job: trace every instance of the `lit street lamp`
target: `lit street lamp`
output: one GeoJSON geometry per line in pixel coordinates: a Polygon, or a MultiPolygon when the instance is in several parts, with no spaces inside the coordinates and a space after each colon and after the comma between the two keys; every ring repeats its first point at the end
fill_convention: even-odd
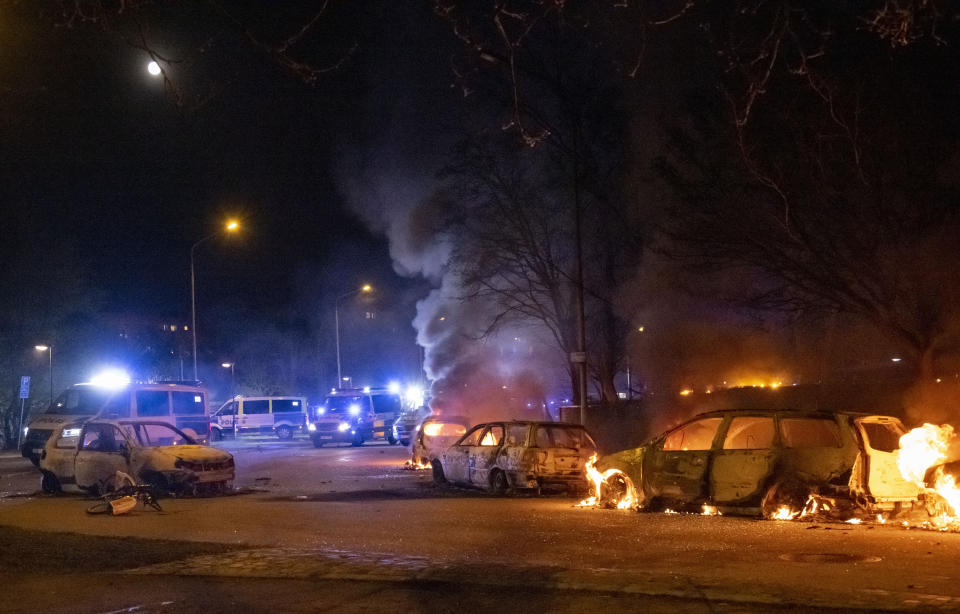
{"type": "Polygon", "coordinates": [[[191,247],[190,254],[191,292],[191,330],[192,340],[194,381],[198,381],[197,356],[197,341],[196,320],[195,297],[195,252],[197,247],[208,240],[225,232],[235,232],[239,230],[239,223],[235,220],[229,220],[226,224],[223,230],[215,232],[200,239],[191,247]]]}
{"type": "Polygon", "coordinates": [[[52,406],[53,402],[54,387],[53,376],[53,364],[52,362],[53,346],[40,344],[35,346],[35,350],[39,352],[48,352],[49,372],[50,403],[52,406]]]}
{"type": "Polygon", "coordinates": [[[225,368],[229,368],[231,373],[231,399],[233,399],[235,395],[235,363],[231,362],[222,362],[221,367],[225,368]]]}
{"type": "Polygon", "coordinates": [[[338,387],[343,380],[341,370],[340,339],[339,314],[339,302],[343,299],[347,298],[359,293],[368,293],[372,291],[372,287],[368,284],[365,284],[358,289],[348,292],[338,297],[335,301],[335,328],[336,346],[337,368],[337,373],[338,387]]]}

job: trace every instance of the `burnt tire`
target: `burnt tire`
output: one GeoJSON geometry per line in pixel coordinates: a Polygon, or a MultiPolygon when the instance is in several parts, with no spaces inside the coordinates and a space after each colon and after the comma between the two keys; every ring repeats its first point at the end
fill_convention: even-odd
{"type": "Polygon", "coordinates": [[[431,462],[432,470],[432,474],[433,480],[435,484],[445,484],[447,483],[441,462],[437,458],[431,462]]]}
{"type": "Polygon", "coordinates": [[[277,437],[282,440],[289,440],[293,438],[293,430],[291,426],[286,425],[283,425],[276,427],[275,432],[277,437]]]}
{"type": "Polygon", "coordinates": [[[490,477],[490,493],[497,495],[505,495],[509,488],[509,483],[505,472],[499,470],[495,470],[490,477]]]}
{"type": "Polygon", "coordinates": [[[210,441],[213,442],[221,441],[224,438],[220,429],[215,428],[210,430],[210,441]]]}
{"type": "Polygon", "coordinates": [[[809,488],[794,480],[779,480],[767,488],[761,500],[760,509],[762,518],[767,519],[773,518],[781,508],[786,507],[797,513],[803,510],[810,493],[809,488]]]}
{"type": "Polygon", "coordinates": [[[48,471],[43,471],[41,479],[41,490],[47,494],[59,494],[62,490],[61,485],[56,475],[48,471]]]}

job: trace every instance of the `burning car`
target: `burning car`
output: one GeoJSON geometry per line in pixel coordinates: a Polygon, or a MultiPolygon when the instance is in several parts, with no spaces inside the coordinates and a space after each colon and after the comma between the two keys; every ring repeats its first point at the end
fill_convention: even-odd
{"type": "MultiPolygon", "coordinates": [[[[702,508],[705,504],[729,512],[759,514],[768,518],[800,513],[811,494],[845,499],[866,512],[895,514],[917,502],[921,487],[903,477],[897,463],[899,442],[906,429],[895,417],[840,412],[783,410],[721,410],[701,414],[636,449],[625,450],[601,459],[597,467],[617,470],[630,479],[640,501],[645,507],[702,508]]],[[[616,497],[624,491],[622,484],[600,497],[616,497]]]]}
{"type": "Polygon", "coordinates": [[[528,421],[509,421],[478,424],[471,429],[438,457],[431,460],[434,481],[441,484],[447,481],[486,488],[495,493],[504,493],[509,489],[563,488],[575,491],[585,491],[588,485],[584,465],[596,451],[596,444],[583,426],[574,424],[528,421]]]}
{"type": "Polygon", "coordinates": [[[232,455],[225,451],[198,444],[193,438],[166,422],[139,420],[92,420],[77,428],[65,428],[57,435],[49,439],[39,461],[42,474],[41,488],[46,492],[59,492],[64,485],[74,485],[83,490],[98,493],[110,491],[116,486],[112,483],[118,471],[164,490],[177,492],[214,491],[225,487],[234,479],[234,461],[232,455]]]}
{"type": "Polygon", "coordinates": [[[418,467],[431,466],[432,461],[439,458],[449,447],[465,434],[470,424],[469,419],[464,416],[451,416],[447,417],[435,416],[427,419],[417,427],[413,438],[412,463],[418,467]]]}

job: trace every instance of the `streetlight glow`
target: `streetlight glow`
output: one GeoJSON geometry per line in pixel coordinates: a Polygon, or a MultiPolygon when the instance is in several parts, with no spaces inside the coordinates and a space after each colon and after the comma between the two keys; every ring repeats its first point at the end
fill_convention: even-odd
{"type": "Polygon", "coordinates": [[[361,287],[361,291],[367,293],[372,291],[372,286],[369,284],[365,284],[361,287]]]}
{"type": "Polygon", "coordinates": [[[155,61],[150,61],[147,66],[147,70],[151,76],[159,76],[162,71],[160,65],[155,61]]]}
{"type": "Polygon", "coordinates": [[[41,351],[39,352],[47,351],[50,347],[46,345],[36,345],[35,348],[36,351],[41,351]]]}
{"type": "Polygon", "coordinates": [[[227,231],[233,232],[239,230],[239,222],[236,220],[228,220],[225,227],[227,231]]]}
{"type": "Polygon", "coordinates": [[[220,365],[224,368],[229,368],[233,367],[233,363],[228,362],[224,362],[220,365]]]}

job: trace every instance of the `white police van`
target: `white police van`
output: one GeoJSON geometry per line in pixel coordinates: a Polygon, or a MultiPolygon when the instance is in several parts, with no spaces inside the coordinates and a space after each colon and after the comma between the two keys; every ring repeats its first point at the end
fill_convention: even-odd
{"type": "Polygon", "coordinates": [[[282,396],[272,397],[248,397],[238,396],[225,403],[211,416],[211,439],[215,441],[226,435],[255,433],[274,434],[281,439],[291,439],[295,432],[303,431],[307,423],[307,398],[282,396]]]}
{"type": "Polygon", "coordinates": [[[27,428],[21,450],[21,455],[38,465],[48,439],[53,435],[60,437],[79,436],[82,426],[92,418],[119,419],[145,418],[174,425],[202,443],[206,443],[210,435],[210,419],[206,407],[206,390],[196,383],[129,383],[124,381],[105,384],[95,382],[72,385],[59,395],[46,411],[32,419],[27,428]]]}

